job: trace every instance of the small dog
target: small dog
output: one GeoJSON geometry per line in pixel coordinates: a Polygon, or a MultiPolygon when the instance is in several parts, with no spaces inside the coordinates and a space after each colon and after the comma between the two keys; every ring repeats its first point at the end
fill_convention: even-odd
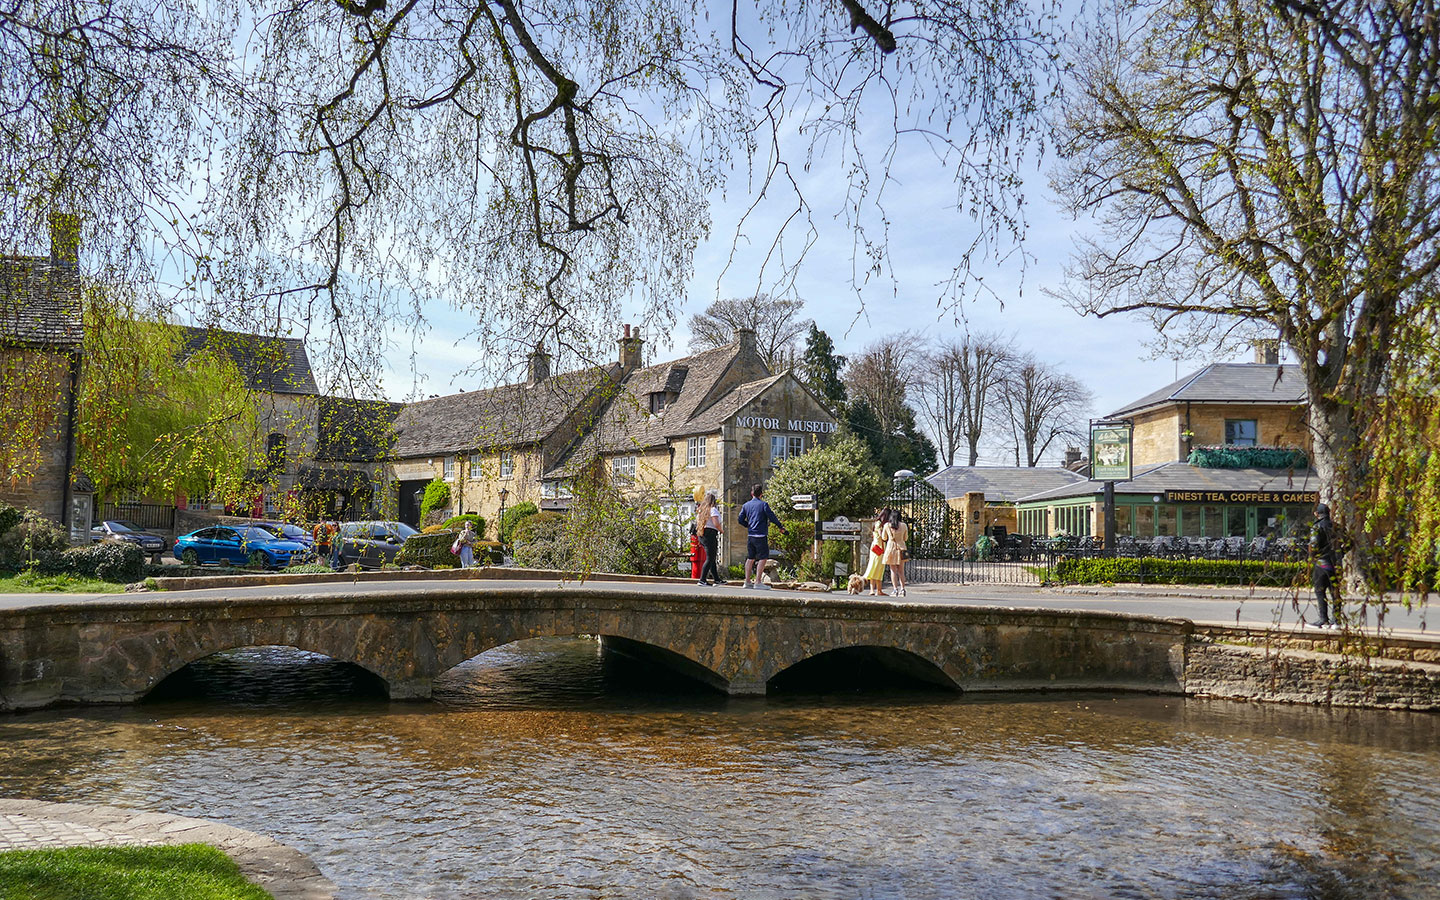
{"type": "Polygon", "coordinates": [[[848,578],[847,587],[848,593],[852,595],[860,595],[868,584],[860,574],[855,574],[850,574],[848,578]]]}

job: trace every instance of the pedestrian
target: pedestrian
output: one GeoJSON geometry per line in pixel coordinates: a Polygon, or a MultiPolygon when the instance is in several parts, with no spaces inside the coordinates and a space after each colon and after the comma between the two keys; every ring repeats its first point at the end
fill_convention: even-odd
{"type": "Polygon", "coordinates": [[[899,509],[892,509],[882,533],[885,540],[884,564],[889,568],[892,580],[892,589],[891,596],[905,597],[904,564],[909,557],[907,546],[908,526],[903,522],[899,509]]]}
{"type": "Polygon", "coordinates": [[[317,562],[322,560],[329,561],[331,546],[331,534],[326,521],[322,519],[316,523],[312,530],[312,537],[314,542],[317,562]]]}
{"type": "Polygon", "coordinates": [[[455,541],[454,549],[458,548],[461,568],[471,568],[474,562],[473,549],[475,535],[470,523],[467,519],[455,541]]]}
{"type": "Polygon", "coordinates": [[[702,585],[707,585],[707,574],[710,579],[708,585],[713,586],[721,583],[718,573],[718,537],[723,531],[721,514],[716,493],[711,491],[706,493],[697,510],[696,526],[700,531],[700,537],[705,559],[698,581],[702,585]]]}
{"type": "Polygon", "coordinates": [[[1312,583],[1319,610],[1319,620],[1314,623],[1317,628],[1337,629],[1341,611],[1338,588],[1335,583],[1337,572],[1334,529],[1328,505],[1321,504],[1316,507],[1316,520],[1312,527],[1309,545],[1312,567],[1312,583]],[[1334,598],[1334,619],[1331,614],[1328,598],[1334,598]]]}
{"type": "Polygon", "coordinates": [[[764,489],[762,484],[755,484],[751,491],[751,499],[743,505],[737,516],[738,522],[747,529],[747,552],[744,588],[752,588],[752,567],[754,571],[753,586],[758,589],[769,589],[762,578],[770,556],[768,537],[770,524],[774,524],[783,534],[789,534],[767,502],[762,499],[764,489]]]}
{"type": "Polygon", "coordinates": [[[874,525],[869,548],[869,562],[863,576],[870,586],[868,596],[881,596],[885,570],[884,555],[886,547],[883,533],[888,524],[891,510],[885,507],[880,513],[874,525]]]}
{"type": "Polygon", "coordinates": [[[330,562],[332,570],[339,571],[343,568],[342,545],[342,530],[338,521],[333,519],[325,523],[331,540],[331,557],[330,562]]]}

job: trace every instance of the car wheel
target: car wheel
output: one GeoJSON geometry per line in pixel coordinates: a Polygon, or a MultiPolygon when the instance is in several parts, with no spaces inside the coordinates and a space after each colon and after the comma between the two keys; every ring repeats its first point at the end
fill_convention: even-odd
{"type": "Polygon", "coordinates": [[[263,551],[255,550],[248,555],[248,562],[250,566],[257,568],[269,568],[271,564],[270,558],[263,551]]]}
{"type": "Polygon", "coordinates": [[[198,566],[200,563],[197,552],[193,549],[185,549],[182,553],[181,559],[184,565],[189,566],[198,566]]]}

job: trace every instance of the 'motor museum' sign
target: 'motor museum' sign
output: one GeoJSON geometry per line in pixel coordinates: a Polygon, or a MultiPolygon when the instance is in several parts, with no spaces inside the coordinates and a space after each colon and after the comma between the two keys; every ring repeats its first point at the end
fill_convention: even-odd
{"type": "Polygon", "coordinates": [[[782,428],[782,421],[789,425],[784,429],[793,432],[816,433],[835,433],[838,429],[838,423],[830,421],[792,420],[783,420],[777,417],[743,416],[737,416],[734,423],[739,427],[760,428],[778,430],[782,428]]]}
{"type": "Polygon", "coordinates": [[[1319,502],[1319,493],[1314,491],[1198,491],[1168,490],[1164,493],[1166,502],[1175,503],[1227,503],[1281,505],[1313,505],[1319,502]]]}

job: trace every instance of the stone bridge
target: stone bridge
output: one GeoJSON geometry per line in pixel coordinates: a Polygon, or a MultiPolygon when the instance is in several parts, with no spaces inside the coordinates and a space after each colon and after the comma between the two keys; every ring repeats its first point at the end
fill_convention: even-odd
{"type": "Polygon", "coordinates": [[[134,701],[190,663],[224,650],[256,646],[289,646],[355,664],[382,678],[394,699],[428,698],[436,676],[485,651],[526,637],[599,635],[610,645],[654,660],[733,695],[762,694],[773,677],[803,661],[846,648],[867,648],[891,667],[962,692],[1089,688],[1180,692],[1191,622],[1108,613],[1017,609],[729,590],[704,592],[692,587],[603,583],[509,582],[425,583],[374,582],[122,595],[99,599],[47,601],[0,609],[0,709],[25,709],[61,703],[120,703],[134,701]]]}

